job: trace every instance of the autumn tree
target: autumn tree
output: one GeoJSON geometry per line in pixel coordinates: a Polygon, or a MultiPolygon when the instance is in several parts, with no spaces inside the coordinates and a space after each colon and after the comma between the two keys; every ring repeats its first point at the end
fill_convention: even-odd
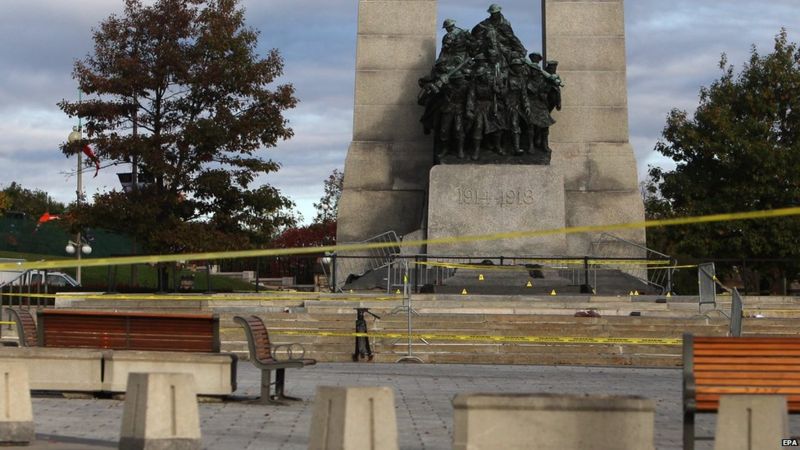
{"type": "Polygon", "coordinates": [[[282,113],[297,104],[292,84],[273,84],[283,71],[283,60],[275,48],[262,57],[257,51],[259,33],[245,24],[244,11],[237,0],[157,0],[153,2],[126,0],[123,14],[107,17],[93,33],[94,51],[75,64],[73,74],[86,98],[78,102],[63,101],[58,105],[67,115],[84,118],[86,141],[62,146],[65,154],[73,155],[87,142],[101,160],[130,162],[138,180],[126,191],[119,190],[98,194],[74,215],[78,222],[131,234],[150,251],[197,251],[242,247],[268,240],[280,227],[294,224],[291,214],[286,212],[294,204],[260,177],[279,169],[279,164],[263,156],[264,150],[294,135],[282,113]]]}
{"type": "MultiPolygon", "coordinates": [[[[674,109],[668,116],[662,138],[654,149],[676,163],[673,170],[651,167],[649,180],[645,187],[646,208],[649,218],[704,215],[714,213],[765,210],[799,205],[800,197],[800,108],[800,53],[796,43],[789,43],[784,29],[776,36],[772,53],[762,55],[753,47],[748,61],[738,74],[723,55],[720,63],[722,77],[700,90],[699,105],[693,114],[674,109]]],[[[797,276],[797,265],[786,262],[800,258],[800,218],[777,219],[725,222],[648,231],[648,240],[666,245],[667,252],[705,258],[761,259],[761,263],[752,263],[764,272],[780,271],[790,277],[797,276]]]]}

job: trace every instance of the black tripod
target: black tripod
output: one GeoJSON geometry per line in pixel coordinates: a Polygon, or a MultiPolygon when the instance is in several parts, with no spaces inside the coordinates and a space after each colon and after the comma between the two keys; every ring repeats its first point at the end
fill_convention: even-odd
{"type": "MultiPolygon", "coordinates": [[[[355,351],[352,357],[353,361],[357,362],[366,358],[368,361],[372,361],[374,356],[370,346],[369,339],[367,336],[357,336],[355,340],[355,351]]],[[[380,317],[373,313],[367,308],[355,308],[357,312],[357,318],[355,327],[356,333],[368,333],[367,324],[364,314],[369,314],[375,318],[380,320],[380,317]]]]}

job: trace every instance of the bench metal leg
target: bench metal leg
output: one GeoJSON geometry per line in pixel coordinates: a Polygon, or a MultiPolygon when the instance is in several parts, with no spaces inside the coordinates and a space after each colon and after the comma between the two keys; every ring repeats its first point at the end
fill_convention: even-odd
{"type": "MultiPolygon", "coordinates": [[[[271,370],[261,370],[261,387],[260,392],[261,394],[258,402],[262,404],[284,405],[286,404],[276,400],[270,393],[272,384],[271,379],[271,370]]],[[[276,386],[276,392],[277,390],[277,384],[276,386]]]]}
{"type": "Polygon", "coordinates": [[[683,426],[683,450],[694,450],[695,436],[695,413],[692,411],[684,411],[683,426]]]}
{"type": "Polygon", "coordinates": [[[276,369],[275,399],[282,400],[301,401],[301,399],[296,397],[287,396],[284,392],[285,384],[285,369],[276,369]]]}

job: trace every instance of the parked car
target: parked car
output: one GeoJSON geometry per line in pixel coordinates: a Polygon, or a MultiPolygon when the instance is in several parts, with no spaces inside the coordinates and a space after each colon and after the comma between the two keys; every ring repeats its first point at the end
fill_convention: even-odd
{"type": "Polygon", "coordinates": [[[68,274],[62,272],[52,271],[46,271],[46,279],[44,284],[43,281],[45,275],[45,271],[37,270],[30,270],[30,285],[47,284],[48,286],[61,287],[78,287],[81,285],[75,279],[68,274]]]}

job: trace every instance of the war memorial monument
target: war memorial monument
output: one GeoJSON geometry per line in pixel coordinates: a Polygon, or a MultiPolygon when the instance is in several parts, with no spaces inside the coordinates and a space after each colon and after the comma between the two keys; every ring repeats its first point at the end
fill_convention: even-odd
{"type": "MultiPolygon", "coordinates": [[[[543,0],[542,50],[527,48],[511,28],[516,18],[503,16],[501,5],[490,5],[487,19],[472,27],[452,20],[438,23],[436,0],[359,1],[353,136],[346,160],[344,188],[339,211],[338,243],[358,242],[387,231],[419,238],[435,238],[642,221],[644,216],[632,147],[629,143],[623,1],[573,1],[543,0]],[[448,31],[437,56],[437,28],[443,25],[448,31]]],[[[596,235],[588,233],[441,246],[426,249],[429,255],[582,256],[591,254],[596,235]]],[[[627,241],[644,244],[643,228],[618,234],[627,241]]],[[[615,256],[642,256],[620,248],[615,256]]]]}
{"type": "MultiPolygon", "coordinates": [[[[54,298],[52,307],[33,306],[30,293],[0,292],[20,300],[3,308],[17,333],[0,335],[0,442],[10,448],[55,449],[400,449],[695,449],[695,441],[716,435],[715,448],[773,448],[799,445],[790,432],[787,410],[800,412],[797,396],[800,343],[795,325],[800,309],[795,297],[747,297],[748,308],[760,314],[745,317],[739,291],[717,301],[715,276],[709,278],[712,307],[699,296],[596,294],[582,290],[541,296],[471,292],[411,292],[404,276],[405,293],[334,292],[269,291],[106,296],[69,292],[33,296],[54,298]]],[[[344,187],[338,214],[338,244],[360,242],[389,231],[412,240],[637,222],[644,216],[628,128],[623,0],[543,0],[543,35],[539,43],[513,33],[517,18],[503,16],[502,4],[487,5],[487,18],[473,25],[438,14],[436,0],[359,0],[353,139],[346,159],[344,187]],[[447,31],[437,52],[439,26],[447,31]]],[[[431,257],[594,256],[599,232],[415,248],[431,257]]],[[[605,256],[643,256],[644,229],[617,231],[619,248],[605,248],[605,256]]],[[[530,282],[534,271],[517,271],[530,282]]],[[[791,426],[798,430],[800,415],[795,413],[791,426]]]]}

